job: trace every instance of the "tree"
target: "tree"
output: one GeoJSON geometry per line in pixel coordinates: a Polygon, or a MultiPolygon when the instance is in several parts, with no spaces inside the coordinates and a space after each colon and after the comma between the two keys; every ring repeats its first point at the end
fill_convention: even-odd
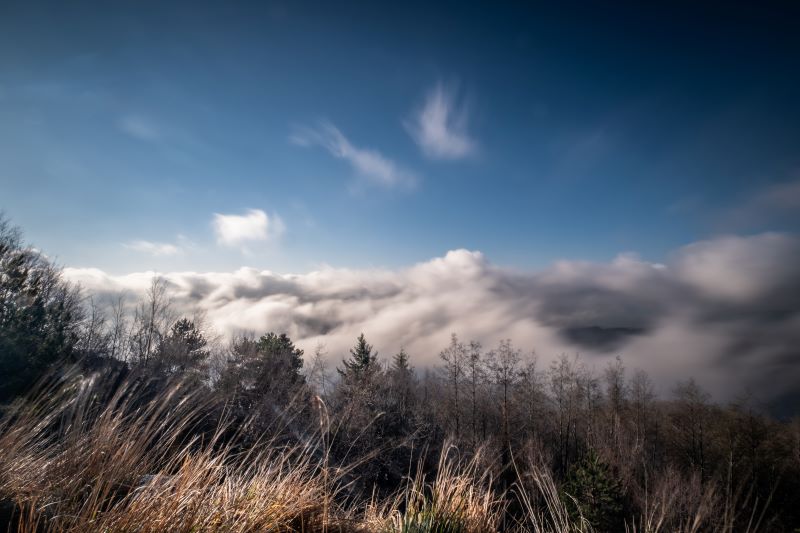
{"type": "Polygon", "coordinates": [[[349,351],[350,358],[343,360],[343,367],[337,369],[340,376],[334,394],[333,406],[340,423],[332,444],[333,453],[340,458],[359,457],[375,454],[381,457],[371,465],[364,465],[358,469],[358,475],[367,486],[385,477],[386,450],[381,448],[385,445],[384,439],[388,436],[393,438],[394,432],[386,430],[392,427],[391,421],[387,421],[386,410],[387,405],[385,377],[377,360],[378,355],[367,341],[365,335],[361,332],[354,347],[349,351]]]}
{"type": "Polygon", "coordinates": [[[478,388],[482,378],[485,373],[484,363],[482,359],[482,347],[480,343],[476,341],[470,341],[468,355],[466,362],[466,371],[470,389],[471,419],[471,427],[472,431],[473,447],[478,447],[478,430],[477,426],[478,414],[478,388]]]}
{"type": "Polygon", "coordinates": [[[537,367],[538,359],[535,352],[531,352],[530,356],[526,359],[519,373],[519,382],[517,388],[518,393],[520,397],[520,403],[524,406],[524,410],[526,416],[525,425],[525,429],[529,437],[535,437],[539,432],[539,419],[543,411],[546,400],[546,395],[542,381],[542,377],[538,371],[537,367]]]}
{"type": "Polygon", "coordinates": [[[618,355],[614,361],[609,363],[604,371],[604,378],[606,385],[606,396],[612,413],[616,416],[620,415],[627,400],[627,387],[625,381],[625,368],[620,357],[618,355]]]}
{"type": "Polygon", "coordinates": [[[557,438],[557,465],[562,473],[566,472],[571,458],[570,449],[571,449],[570,436],[575,433],[574,428],[576,423],[577,405],[579,400],[578,373],[576,369],[576,362],[572,361],[563,353],[558,359],[551,364],[549,376],[551,399],[555,407],[556,415],[555,419],[557,438]]]}
{"type": "Polygon", "coordinates": [[[233,413],[240,421],[249,420],[248,431],[255,440],[269,427],[275,430],[285,428],[293,432],[306,422],[308,391],[305,378],[301,372],[303,365],[303,350],[297,348],[286,334],[277,334],[270,332],[256,340],[251,337],[243,336],[233,340],[229,349],[228,359],[217,382],[217,389],[229,400],[233,413]]]}
{"type": "Polygon", "coordinates": [[[465,347],[458,339],[457,335],[454,332],[451,336],[451,342],[449,346],[440,353],[440,358],[444,361],[444,365],[443,369],[447,385],[450,389],[452,419],[454,423],[454,434],[457,440],[460,438],[460,412],[461,408],[459,400],[459,396],[460,382],[464,372],[466,353],[465,347]]]}
{"type": "Polygon", "coordinates": [[[63,280],[60,270],[41,254],[23,243],[20,232],[0,214],[0,377],[0,402],[5,402],[26,391],[57,362],[71,359],[75,355],[83,316],[78,288],[63,280]]]}
{"type": "Polygon", "coordinates": [[[259,338],[257,345],[257,349],[265,356],[260,367],[272,367],[268,370],[283,370],[293,384],[304,383],[305,380],[301,372],[304,363],[303,358],[304,351],[296,347],[289,337],[284,332],[279,335],[271,332],[259,338]]]}
{"type": "Polygon", "coordinates": [[[615,443],[615,449],[619,450],[620,428],[622,422],[623,410],[626,406],[628,393],[625,378],[625,368],[620,357],[618,356],[606,366],[603,374],[606,392],[609,436],[615,443]]]}
{"type": "Polygon", "coordinates": [[[389,398],[390,406],[396,413],[402,424],[407,422],[410,417],[414,401],[414,372],[409,362],[409,356],[402,347],[399,352],[393,356],[392,364],[387,372],[389,380],[389,398]]]}
{"type": "Polygon", "coordinates": [[[328,396],[328,388],[330,384],[330,378],[328,370],[328,364],[326,360],[327,352],[324,344],[320,343],[315,347],[314,353],[307,371],[307,380],[322,397],[328,396]]]}
{"type": "Polygon", "coordinates": [[[373,351],[373,347],[367,343],[365,336],[362,332],[357,340],[355,347],[350,350],[350,360],[343,360],[343,369],[337,369],[343,379],[356,380],[368,376],[378,370],[376,362],[378,353],[373,351]]]}
{"type": "Polygon", "coordinates": [[[646,441],[649,427],[649,417],[652,404],[655,398],[652,381],[646,372],[642,370],[637,370],[632,377],[629,389],[634,418],[635,436],[637,444],[646,441]]]}
{"type": "Polygon", "coordinates": [[[109,356],[113,359],[118,359],[127,362],[129,354],[130,346],[127,341],[129,333],[128,324],[125,308],[125,295],[121,293],[111,302],[110,317],[110,322],[108,346],[109,356]]]}
{"type": "Polygon", "coordinates": [[[673,391],[676,397],[675,409],[671,417],[672,423],[677,435],[676,443],[691,467],[699,470],[701,479],[705,480],[707,476],[706,456],[708,444],[708,436],[706,427],[709,413],[709,395],[699,387],[694,378],[684,382],[679,382],[673,391]]]}
{"type": "Polygon", "coordinates": [[[378,400],[378,378],[381,374],[381,370],[377,360],[378,355],[367,341],[365,335],[361,332],[354,347],[349,350],[350,358],[343,361],[343,368],[336,368],[341,377],[337,390],[338,401],[341,408],[350,410],[354,417],[352,421],[359,418],[363,424],[377,412],[378,400]]]}
{"type": "Polygon", "coordinates": [[[207,346],[208,342],[203,334],[197,327],[194,322],[186,318],[182,318],[174,323],[167,335],[161,339],[155,355],[155,366],[165,374],[179,374],[192,371],[201,377],[205,377],[206,366],[209,353],[207,346]]]}
{"type": "Polygon", "coordinates": [[[490,352],[488,366],[500,393],[503,443],[503,453],[505,458],[510,450],[510,421],[511,394],[519,376],[520,350],[513,347],[512,342],[508,339],[500,342],[498,348],[490,352]]]}
{"type": "Polygon", "coordinates": [[[77,351],[83,356],[95,357],[102,356],[106,356],[109,350],[110,336],[106,330],[107,318],[95,300],[91,295],[88,299],[87,312],[80,331],[79,337],[79,341],[76,346],[77,351]]]}
{"type": "Polygon", "coordinates": [[[154,275],[144,297],[140,302],[135,312],[133,330],[130,340],[132,353],[136,362],[147,367],[161,340],[167,333],[169,326],[173,321],[173,316],[171,310],[171,302],[167,292],[167,283],[165,279],[154,275]]]}
{"type": "Polygon", "coordinates": [[[562,498],[575,523],[582,517],[588,521],[594,531],[611,533],[624,530],[623,516],[624,500],[624,495],[621,482],[614,476],[608,465],[600,460],[596,453],[591,451],[584,459],[575,465],[570,471],[567,481],[564,486],[562,498]]]}

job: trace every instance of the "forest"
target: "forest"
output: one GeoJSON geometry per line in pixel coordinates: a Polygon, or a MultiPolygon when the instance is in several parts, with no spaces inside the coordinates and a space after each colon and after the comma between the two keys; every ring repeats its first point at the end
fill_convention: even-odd
{"type": "Polygon", "coordinates": [[[57,264],[29,245],[8,219],[1,219],[0,232],[0,528],[12,531],[177,531],[564,532],[705,532],[800,531],[800,419],[775,419],[754,397],[743,392],[735,401],[719,404],[689,375],[666,395],[657,396],[651,376],[628,368],[621,357],[596,373],[579,356],[563,354],[544,365],[537,354],[506,339],[491,347],[469,340],[469,332],[454,332],[431,368],[414,367],[415,353],[386,353],[369,342],[369,332],[353,331],[353,348],[346,354],[327,353],[323,344],[304,352],[283,332],[270,330],[228,338],[217,334],[201,314],[180,317],[171,306],[168,283],[154,276],[146,295],[101,301],[65,280],[57,264]]]}

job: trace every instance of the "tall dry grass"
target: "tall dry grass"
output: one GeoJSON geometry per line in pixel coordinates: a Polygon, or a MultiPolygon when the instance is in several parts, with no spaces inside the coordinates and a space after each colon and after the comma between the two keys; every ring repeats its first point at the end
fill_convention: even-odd
{"type": "MultiPolygon", "coordinates": [[[[0,424],[0,501],[13,502],[16,515],[9,531],[36,532],[294,532],[481,533],[499,531],[526,533],[593,533],[588,521],[570,515],[556,480],[540,460],[517,467],[517,482],[506,492],[494,484],[486,451],[464,457],[455,446],[445,446],[434,475],[427,476],[419,465],[393,497],[364,503],[352,500],[346,493],[352,469],[329,465],[326,440],[330,427],[324,404],[317,399],[321,424],[317,434],[289,447],[268,434],[254,447],[242,449],[224,423],[208,428],[209,400],[202,390],[177,382],[153,392],[148,383],[67,372],[26,400],[11,406],[0,424]]],[[[741,520],[736,511],[750,503],[748,491],[724,490],[672,472],[642,490],[642,514],[625,526],[632,533],[694,533],[709,531],[733,533],[735,524],[747,523],[747,533],[762,530],[763,510],[741,520]]]]}
{"type": "Polygon", "coordinates": [[[246,453],[220,441],[224,426],[202,440],[191,430],[201,422],[208,405],[197,391],[184,391],[183,383],[174,383],[150,400],[142,401],[142,384],[127,380],[109,392],[106,380],[67,374],[29,401],[13,406],[0,427],[0,495],[17,505],[17,530],[64,532],[93,531],[191,532],[206,531],[325,531],[333,525],[337,512],[334,503],[338,472],[330,472],[324,456],[315,452],[316,441],[287,448],[268,441],[246,453]]]}
{"type": "Polygon", "coordinates": [[[460,459],[457,447],[446,444],[440,456],[435,478],[429,480],[419,467],[416,473],[395,496],[382,504],[374,502],[368,507],[364,522],[370,530],[406,533],[436,532],[441,533],[480,533],[498,531],[503,524],[506,505],[503,495],[492,490],[492,480],[489,471],[483,467],[482,450],[468,459],[460,459]]]}

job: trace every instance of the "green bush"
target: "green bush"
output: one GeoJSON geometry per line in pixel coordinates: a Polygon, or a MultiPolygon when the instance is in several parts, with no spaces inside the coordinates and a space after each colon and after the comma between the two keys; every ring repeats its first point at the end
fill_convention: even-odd
{"type": "Polygon", "coordinates": [[[567,481],[563,487],[561,496],[572,518],[577,521],[581,515],[597,531],[605,532],[620,531],[624,526],[623,519],[624,495],[620,481],[616,478],[606,463],[602,462],[595,452],[591,451],[582,460],[571,468],[567,481]]]}

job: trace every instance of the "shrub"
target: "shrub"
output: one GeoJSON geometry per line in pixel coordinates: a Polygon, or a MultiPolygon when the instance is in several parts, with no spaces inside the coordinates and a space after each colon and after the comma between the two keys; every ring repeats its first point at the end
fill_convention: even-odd
{"type": "Polygon", "coordinates": [[[562,499],[574,520],[581,516],[596,530],[606,532],[620,531],[624,527],[623,520],[624,495],[620,481],[615,477],[606,463],[602,462],[595,452],[590,451],[582,461],[574,465],[562,490],[562,499]]]}

